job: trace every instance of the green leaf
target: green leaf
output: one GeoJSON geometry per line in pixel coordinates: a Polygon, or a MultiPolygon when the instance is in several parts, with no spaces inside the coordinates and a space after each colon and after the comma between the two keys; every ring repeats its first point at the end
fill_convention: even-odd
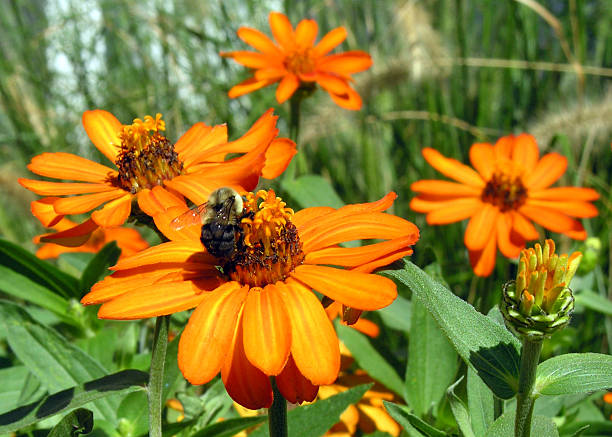
{"type": "Polygon", "coordinates": [[[81,384],[45,397],[37,402],[21,406],[0,416],[0,434],[12,432],[59,413],[79,407],[95,400],[104,398],[121,392],[125,393],[142,390],[148,379],[148,374],[134,370],[126,370],[81,384]]]}
{"type": "MultiPolygon", "coordinates": [[[[100,363],[75,346],[71,344],[54,330],[37,323],[20,307],[10,302],[0,300],[0,324],[7,333],[7,340],[11,348],[20,361],[52,392],[60,390],[102,377],[107,373],[100,363]]],[[[103,399],[92,406],[94,413],[102,419],[114,423],[116,419],[116,410],[119,401],[115,399],[103,399]]]]}
{"type": "Polygon", "coordinates": [[[415,415],[405,406],[392,403],[387,401],[383,401],[385,407],[391,416],[403,427],[408,429],[415,428],[427,437],[447,437],[446,433],[430,425],[415,415]]]}
{"type": "Polygon", "coordinates": [[[46,287],[30,279],[7,267],[0,265],[0,291],[17,298],[34,304],[47,309],[54,313],[61,321],[78,327],[79,325],[75,318],[70,315],[70,305],[68,301],[60,295],[46,287]]]}
{"type": "Polygon", "coordinates": [[[66,415],[57,425],[53,427],[47,437],[75,437],[82,434],[89,434],[93,429],[94,420],[93,419],[93,412],[87,409],[79,408],[66,415]]]}
{"type": "Polygon", "coordinates": [[[293,201],[303,208],[319,206],[329,206],[335,208],[339,208],[345,205],[332,186],[328,179],[317,175],[305,175],[292,180],[283,181],[282,186],[285,191],[289,194],[293,201]]]}
{"type": "MultiPolygon", "coordinates": [[[[339,422],[340,416],[346,409],[350,405],[358,402],[372,384],[364,384],[355,387],[326,399],[317,401],[310,405],[298,407],[288,412],[288,435],[291,437],[318,437],[323,435],[335,424],[339,422]]],[[[248,435],[251,437],[260,437],[269,436],[269,431],[267,426],[262,426],[248,435]]]]}
{"type": "Polygon", "coordinates": [[[576,353],[562,355],[548,359],[538,366],[535,389],[539,393],[543,395],[552,395],[573,394],[612,388],[612,356],[608,355],[592,353],[576,353]]]}
{"type": "Polygon", "coordinates": [[[393,368],[375,348],[371,344],[367,337],[354,329],[339,323],[335,323],[339,338],[340,338],[348,348],[359,367],[366,371],[371,377],[404,398],[404,383],[393,368]]]}
{"type": "Polygon", "coordinates": [[[181,334],[180,332],[167,346],[164,371],[162,397],[162,402],[167,401],[170,396],[175,385],[182,377],[182,376],[178,367],[178,345],[181,334]]]}
{"type": "Polygon", "coordinates": [[[464,437],[476,437],[471,425],[470,416],[467,408],[464,403],[454,392],[455,387],[460,384],[463,376],[447,389],[447,394],[453,415],[464,437]]]}
{"type": "Polygon", "coordinates": [[[0,411],[7,411],[17,407],[21,403],[25,403],[43,395],[44,391],[40,389],[40,384],[35,380],[36,384],[32,384],[32,375],[25,366],[19,365],[7,368],[0,369],[0,381],[3,381],[0,385],[0,411]],[[22,392],[24,397],[23,402],[21,400],[22,392]]]}
{"type": "Polygon", "coordinates": [[[147,432],[149,427],[148,404],[147,394],[144,390],[130,393],[126,396],[123,399],[117,410],[117,416],[121,423],[121,429],[124,435],[125,434],[133,436],[145,435],[147,432]]]}
{"type": "Polygon", "coordinates": [[[603,314],[610,316],[612,316],[612,302],[607,298],[596,293],[592,291],[587,290],[583,290],[574,294],[576,306],[582,305],[590,309],[603,314]]]}
{"type": "Polygon", "coordinates": [[[267,416],[258,416],[256,417],[252,417],[234,418],[215,423],[193,434],[191,437],[231,437],[244,430],[266,421],[267,421],[267,416]]]}
{"type": "MultiPolygon", "coordinates": [[[[510,411],[499,417],[491,426],[485,436],[487,437],[514,436],[515,411],[510,411]]],[[[544,416],[533,416],[531,427],[531,436],[559,437],[558,431],[552,419],[544,416]]]]}
{"type": "Polygon", "coordinates": [[[559,429],[562,435],[583,436],[608,436],[612,435],[612,421],[577,421],[565,425],[559,429]]]}
{"type": "Polygon", "coordinates": [[[109,268],[115,264],[121,253],[115,241],[112,241],[104,246],[93,258],[88,264],[82,274],[80,281],[81,290],[85,291],[90,289],[94,284],[110,273],[109,268]]]}
{"type": "Polygon", "coordinates": [[[478,436],[484,435],[489,427],[494,421],[494,398],[492,392],[476,374],[474,370],[468,367],[467,382],[467,387],[468,405],[473,431],[478,436]]]}
{"type": "Polygon", "coordinates": [[[411,334],[409,340],[409,347],[408,364],[406,370],[406,393],[409,405],[413,408],[415,415],[422,417],[436,407],[445,394],[448,387],[455,377],[458,363],[457,355],[452,346],[422,303],[415,299],[412,305],[412,319],[411,334]]]}
{"type": "Polygon", "coordinates": [[[401,270],[387,270],[384,274],[403,283],[409,287],[417,298],[428,310],[464,361],[472,367],[497,396],[503,399],[509,399],[515,395],[518,384],[520,342],[510,332],[484,315],[478,312],[470,305],[455,295],[448,289],[432,279],[424,272],[409,261],[405,261],[405,268],[401,270]]]}
{"type": "Polygon", "coordinates": [[[391,328],[404,332],[409,332],[411,324],[411,304],[410,300],[398,295],[392,304],[384,308],[377,310],[377,312],[381,317],[385,325],[391,328]]]}
{"type": "Polygon", "coordinates": [[[23,248],[4,239],[0,238],[0,265],[4,266],[13,270],[19,274],[28,278],[42,286],[50,289],[62,296],[67,298],[72,297],[78,298],[80,293],[78,280],[58,269],[48,262],[40,259],[23,248]]]}

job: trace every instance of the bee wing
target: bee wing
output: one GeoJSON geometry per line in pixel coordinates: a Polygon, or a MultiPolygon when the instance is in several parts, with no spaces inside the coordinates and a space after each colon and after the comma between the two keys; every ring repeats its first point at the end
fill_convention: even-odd
{"type": "Polygon", "coordinates": [[[205,213],[207,209],[207,202],[193,207],[172,220],[171,219],[170,226],[173,230],[178,231],[186,227],[191,226],[197,225],[202,226],[202,218],[205,213]]]}

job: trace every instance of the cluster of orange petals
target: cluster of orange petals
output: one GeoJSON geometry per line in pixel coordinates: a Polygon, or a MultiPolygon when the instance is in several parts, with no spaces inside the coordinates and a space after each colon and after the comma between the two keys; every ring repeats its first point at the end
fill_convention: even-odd
{"type": "Polygon", "coordinates": [[[243,41],[259,52],[244,51],[222,52],[222,56],[233,58],[237,62],[254,70],[254,76],[235,86],[229,92],[229,98],[235,98],[280,81],[276,91],[277,102],[282,103],[291,97],[301,84],[318,84],[329,93],[335,103],[344,108],[352,110],[360,109],[362,105],[361,96],[348,84],[352,81],[351,74],[366,70],[372,65],[371,57],[363,51],[352,51],[334,54],[328,54],[346,39],[347,33],[344,27],[335,28],[328,33],[315,45],[319,25],[313,20],[305,19],[300,21],[295,30],[286,16],[282,13],[272,12],[269,17],[270,27],[276,43],[258,30],[242,26],[238,31],[238,35],[243,41]]]}
{"type": "Polygon", "coordinates": [[[429,225],[442,225],[469,218],[463,241],[468,249],[472,267],[476,275],[487,276],[493,271],[498,246],[503,255],[510,258],[517,257],[527,241],[539,238],[539,234],[532,221],[551,231],[563,234],[575,239],[586,239],[586,233],[582,225],[576,218],[595,217],[599,212],[591,202],[600,197],[594,189],[575,187],[549,187],[564,174],[567,166],[567,159],[558,153],[548,153],[540,158],[538,146],[533,136],[526,134],[512,135],[500,138],[495,144],[477,143],[472,145],[469,154],[473,169],[456,160],[445,157],[432,148],[425,148],[422,152],[427,162],[438,171],[457,182],[438,180],[421,180],[412,184],[411,189],[419,194],[409,204],[414,211],[425,213],[429,225]]]}
{"type": "MultiPolygon", "coordinates": [[[[273,178],[282,173],[296,152],[294,142],[284,138],[277,138],[276,118],[269,109],[240,139],[228,142],[226,125],[207,126],[204,122],[196,123],[172,146],[183,166],[182,173],[151,188],[143,188],[133,193],[117,184],[118,170],[70,153],[44,153],[33,158],[27,169],[38,175],[50,178],[74,180],[78,182],[60,182],[20,178],[18,183],[39,195],[46,196],[43,200],[47,205],[52,205],[55,218],[38,215],[39,208],[32,208],[34,215],[43,222],[59,221],[63,216],[86,213],[102,205],[100,209],[91,213],[91,218],[79,225],[51,236],[46,240],[69,246],[77,246],[84,243],[97,227],[120,227],[128,218],[132,210],[132,201],[136,199],[141,210],[158,221],[157,215],[167,211],[167,206],[183,203],[185,197],[196,204],[204,203],[211,192],[220,186],[230,186],[242,191],[254,189],[260,177],[273,178]],[[225,160],[229,154],[243,154],[237,158],[225,160]]],[[[124,127],[111,113],[103,110],[93,110],[84,112],[82,120],[85,129],[93,145],[115,165],[121,154],[121,133],[124,127]]]]}
{"type": "Polygon", "coordinates": [[[274,375],[282,395],[292,403],[313,400],[320,385],[334,383],[340,367],[339,343],[334,328],[313,289],[344,305],[361,310],[374,310],[389,305],[397,295],[396,285],[390,280],[370,272],[412,253],[411,246],[418,240],[419,232],[415,225],[401,218],[383,212],[391,206],[397,195],[390,193],[379,201],[363,204],[348,205],[337,210],[329,207],[308,208],[294,214],[290,220],[297,230],[305,257],[303,263],[294,268],[284,279],[261,287],[251,287],[221,275],[215,264],[219,262],[206,252],[199,239],[199,233],[186,229],[169,236],[175,240],[155,246],[122,261],[112,268],[116,272],[97,284],[82,300],[85,305],[102,303],[97,316],[112,319],[135,319],[164,315],[196,307],[180,339],[178,362],[183,375],[193,384],[202,384],[211,380],[219,371],[229,394],[236,402],[250,409],[269,407],[273,397],[269,376],[274,375]],[[360,239],[379,239],[384,241],[362,247],[344,248],[339,243],[360,239]]]}

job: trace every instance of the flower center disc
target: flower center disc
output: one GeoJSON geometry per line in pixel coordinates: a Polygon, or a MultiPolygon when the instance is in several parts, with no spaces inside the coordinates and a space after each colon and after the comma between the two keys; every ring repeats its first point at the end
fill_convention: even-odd
{"type": "Polygon", "coordinates": [[[314,72],[315,68],[315,64],[314,60],[312,56],[312,48],[308,48],[304,49],[296,49],[295,51],[288,55],[285,61],[285,66],[288,71],[297,75],[304,74],[310,74],[314,72]]]}
{"type": "Polygon", "coordinates": [[[290,221],[293,211],[285,206],[285,202],[276,196],[272,190],[268,192],[261,190],[255,195],[248,192],[245,204],[245,213],[247,217],[242,219],[242,247],[234,253],[230,259],[224,266],[224,270],[231,279],[243,284],[253,287],[261,287],[286,279],[293,270],[302,263],[305,257],[296,227],[290,221]],[[258,204],[257,199],[264,200],[258,204]]]}
{"type": "Polygon", "coordinates": [[[120,187],[132,193],[147,188],[152,188],[157,185],[162,185],[164,180],[169,180],[181,174],[183,169],[183,164],[180,160],[173,144],[159,132],[165,130],[165,123],[161,118],[161,114],[157,114],[155,119],[150,116],[145,116],[144,121],[136,118],[132,125],[124,126],[119,136],[121,140],[121,148],[115,163],[118,168],[118,175],[117,182],[120,187]]]}
{"type": "Polygon", "coordinates": [[[502,211],[517,209],[525,202],[527,195],[527,190],[524,186],[520,177],[500,171],[496,171],[488,182],[483,190],[481,197],[483,201],[497,206],[502,211]]]}

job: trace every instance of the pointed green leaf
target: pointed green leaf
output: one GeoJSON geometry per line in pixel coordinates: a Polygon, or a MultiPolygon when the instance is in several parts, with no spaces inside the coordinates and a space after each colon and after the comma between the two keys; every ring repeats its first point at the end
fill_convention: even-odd
{"type": "Polygon", "coordinates": [[[416,299],[412,305],[412,324],[409,342],[409,349],[408,364],[406,370],[406,393],[408,402],[413,409],[415,415],[422,417],[436,407],[445,394],[448,387],[454,379],[458,365],[457,354],[425,307],[416,299]]]}
{"type": "Polygon", "coordinates": [[[34,398],[41,397],[45,392],[40,388],[40,384],[36,380],[32,381],[32,375],[26,367],[21,365],[17,365],[9,368],[0,369],[0,381],[3,381],[0,385],[0,411],[7,411],[17,407],[19,405],[34,400],[34,398]],[[33,381],[37,384],[32,384],[33,381]],[[23,395],[23,400],[20,399],[23,395]],[[24,387],[26,389],[24,394],[24,387]]]}
{"type": "Polygon", "coordinates": [[[404,428],[415,428],[424,435],[428,437],[447,437],[446,433],[430,425],[415,415],[405,406],[392,403],[393,402],[383,401],[385,407],[390,415],[404,428]]]}
{"type": "Polygon", "coordinates": [[[494,399],[493,394],[490,390],[471,368],[468,368],[467,383],[467,387],[468,405],[473,432],[478,436],[484,435],[494,420],[494,399]]]}
{"type": "Polygon", "coordinates": [[[212,424],[201,430],[193,434],[191,437],[231,437],[242,431],[268,420],[266,416],[257,416],[255,417],[246,417],[229,419],[212,424]]]}
{"type": "Polygon", "coordinates": [[[88,264],[82,274],[80,282],[81,288],[84,292],[88,290],[97,282],[102,279],[111,272],[107,269],[115,264],[121,253],[115,241],[112,241],[105,245],[93,258],[88,264]]]}
{"type": "Polygon", "coordinates": [[[476,310],[445,287],[431,278],[424,272],[409,261],[405,261],[405,268],[401,270],[390,270],[383,272],[386,276],[398,280],[409,287],[417,298],[428,310],[461,357],[475,371],[499,398],[508,399],[515,395],[518,384],[520,342],[507,330],[476,310]]]}
{"type": "MultiPolygon", "coordinates": [[[[359,401],[372,384],[363,384],[323,400],[318,400],[312,404],[304,406],[298,407],[288,412],[288,437],[318,437],[323,435],[335,424],[339,422],[341,414],[351,405],[359,401]]],[[[262,426],[257,429],[248,436],[253,437],[260,437],[269,436],[269,431],[267,426],[262,426]]]]}
{"type": "Polygon", "coordinates": [[[453,415],[464,437],[476,437],[471,425],[470,416],[467,408],[464,403],[454,392],[455,387],[460,384],[463,376],[447,389],[447,394],[453,415]]]}
{"type": "Polygon", "coordinates": [[[384,308],[377,310],[377,312],[381,317],[385,325],[393,329],[409,333],[411,324],[411,304],[410,300],[398,295],[392,304],[384,308]]]}
{"type": "Polygon", "coordinates": [[[87,409],[79,408],[66,415],[57,425],[53,427],[47,437],[75,437],[79,435],[90,433],[93,429],[94,420],[93,417],[93,412],[87,409]]]}
{"type": "Polygon", "coordinates": [[[290,180],[283,181],[282,187],[297,204],[303,208],[318,206],[329,206],[335,208],[339,208],[345,205],[332,186],[328,179],[318,175],[313,175],[309,174],[290,180]]]}
{"type": "MultiPolygon", "coordinates": [[[[498,418],[490,427],[485,437],[514,436],[515,411],[509,411],[498,418]]],[[[531,436],[559,437],[558,431],[552,419],[544,416],[532,416],[531,436]]]]}
{"type": "Polygon", "coordinates": [[[19,407],[0,416],[0,434],[12,432],[56,414],[82,406],[95,400],[104,398],[121,392],[126,393],[144,389],[144,385],[148,380],[148,374],[135,370],[125,370],[120,372],[81,384],[45,397],[39,401],[19,407]]]}
{"type": "Polygon", "coordinates": [[[612,356],[608,355],[592,353],[575,353],[562,355],[548,359],[538,366],[535,389],[539,394],[548,395],[574,394],[612,388],[612,356]]]}
{"type": "Polygon", "coordinates": [[[367,337],[354,329],[337,322],[336,327],[339,337],[347,347],[360,368],[366,371],[371,377],[399,395],[404,397],[404,386],[403,382],[393,368],[376,349],[372,346],[367,337]]]}
{"type": "Polygon", "coordinates": [[[594,292],[589,290],[583,290],[574,294],[575,300],[575,304],[577,307],[581,305],[586,307],[597,312],[610,316],[612,316],[612,303],[609,299],[594,292]]]}

